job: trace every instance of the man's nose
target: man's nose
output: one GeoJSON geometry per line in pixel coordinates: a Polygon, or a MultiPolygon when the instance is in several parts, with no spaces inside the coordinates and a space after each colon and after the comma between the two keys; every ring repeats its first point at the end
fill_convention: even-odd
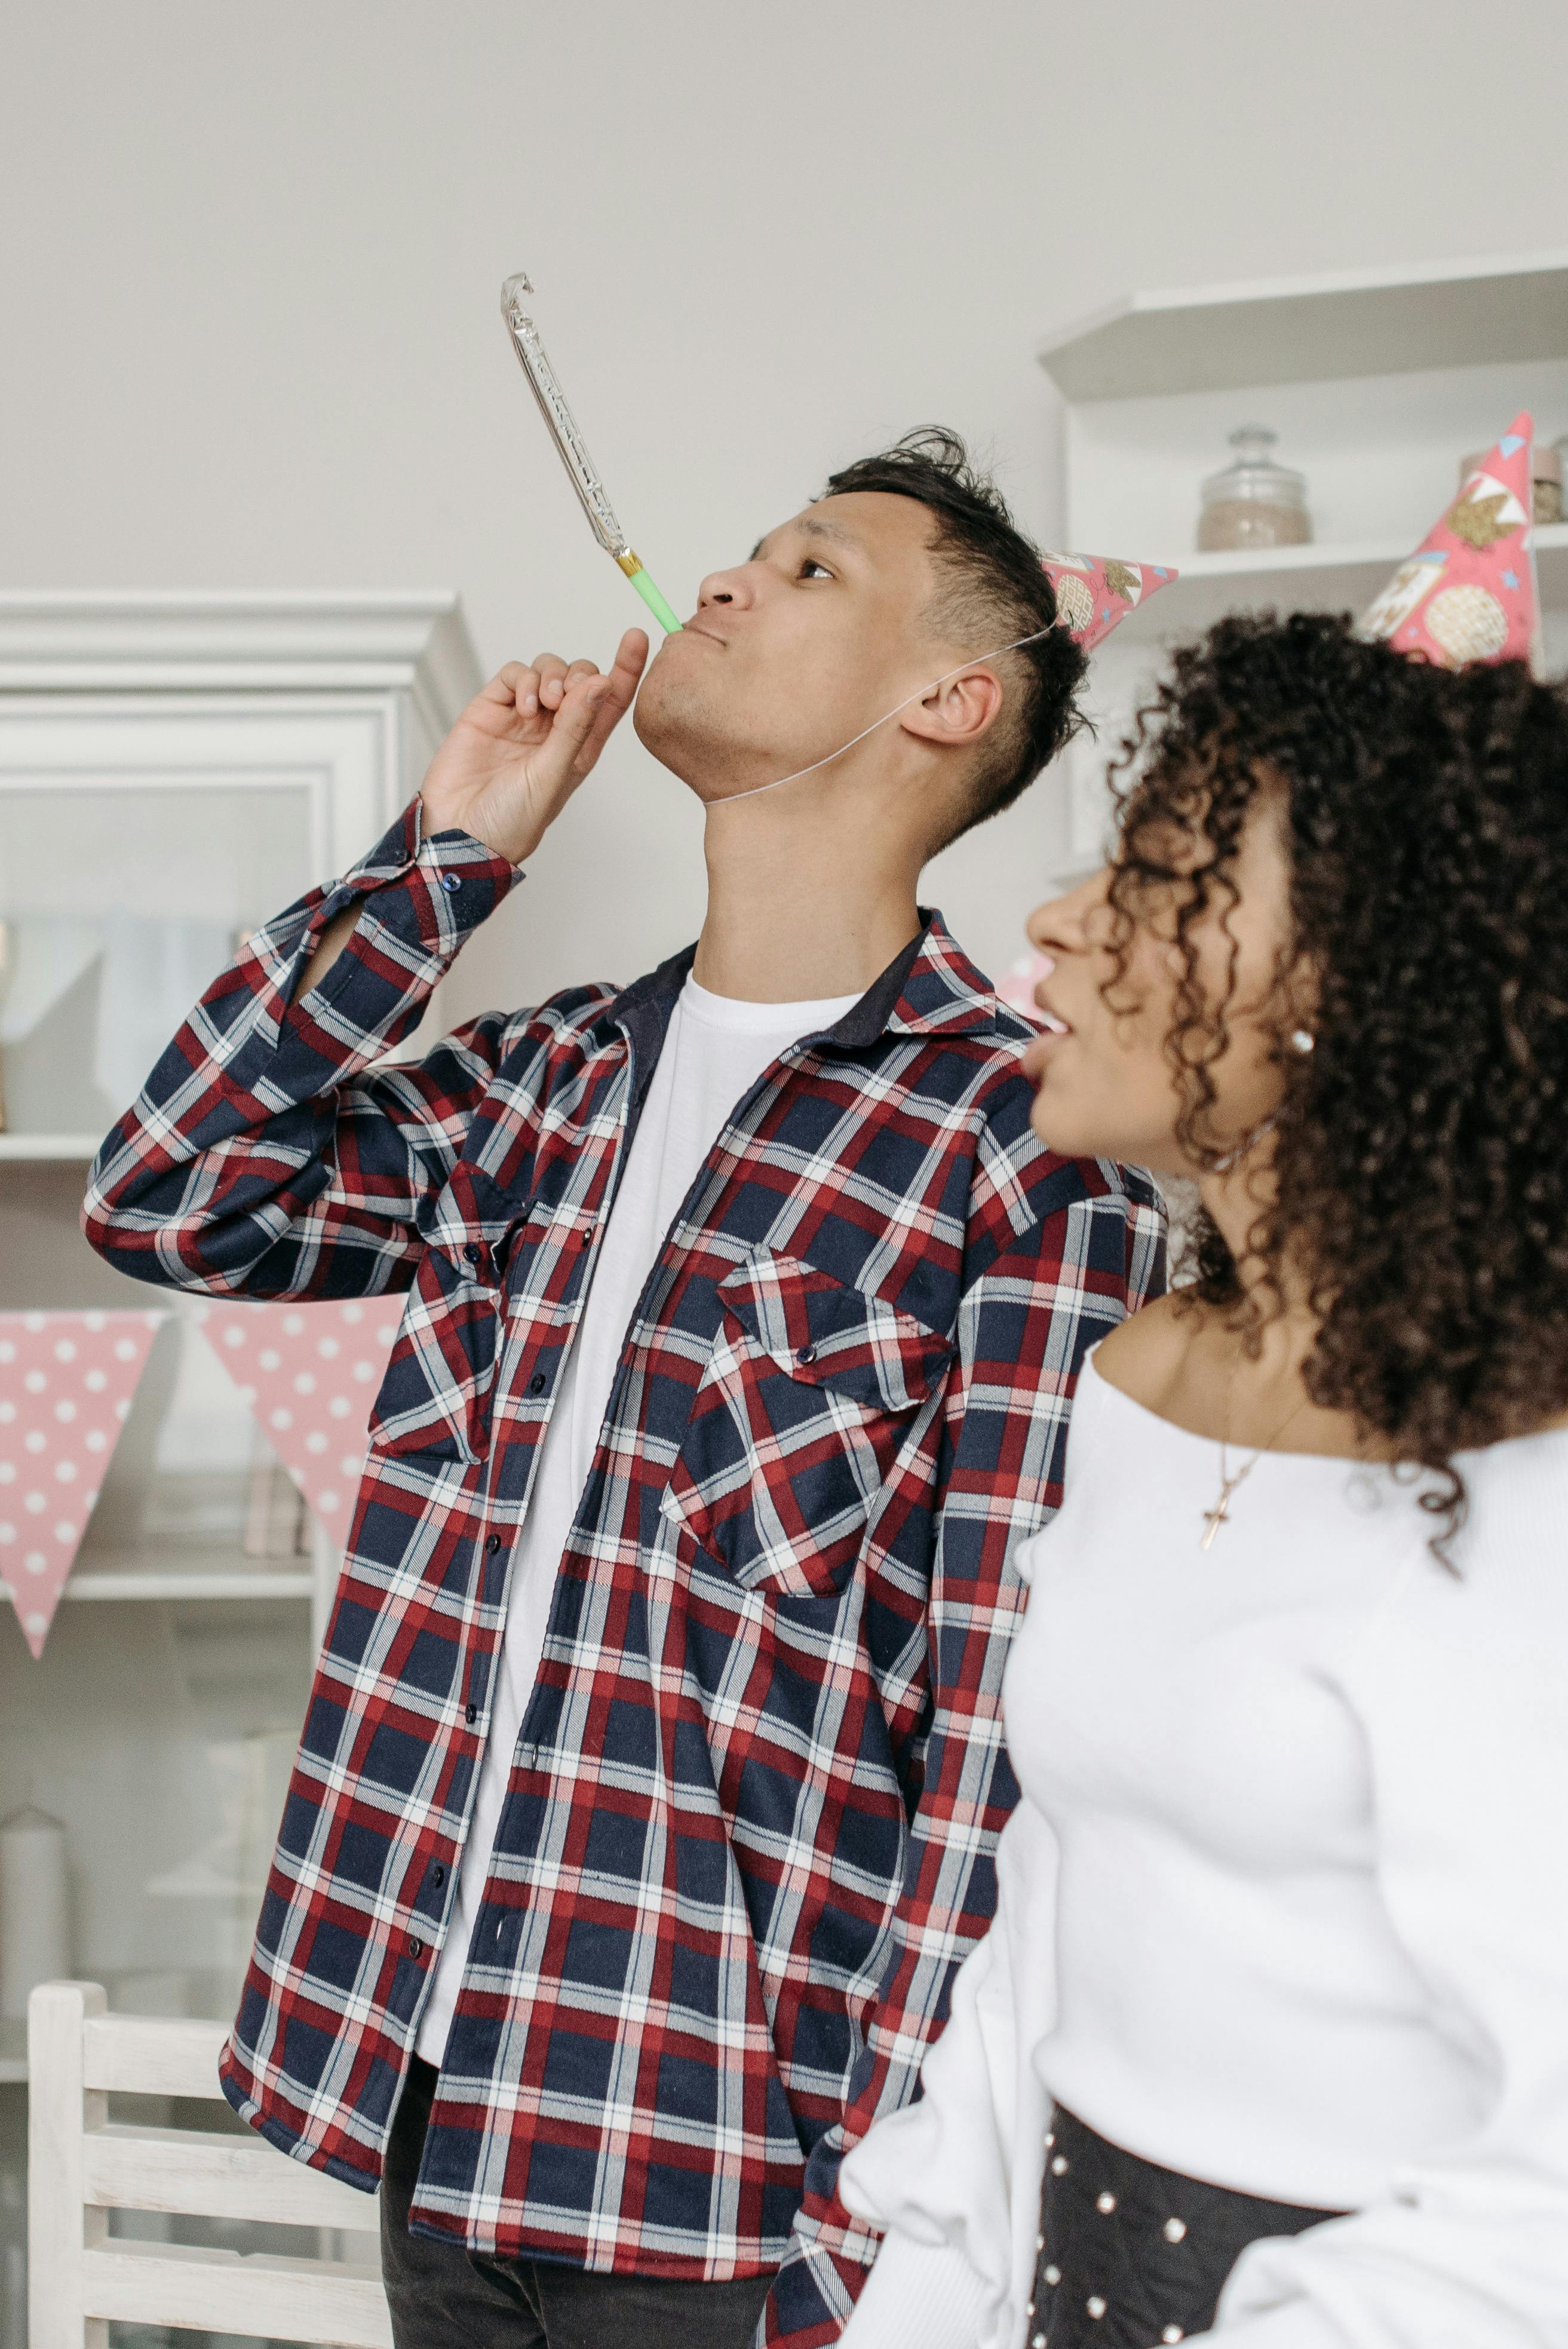
{"type": "Polygon", "coordinates": [[[749,576],[752,565],[741,564],[709,574],[700,583],[698,596],[698,608],[712,605],[744,608],[755,600],[754,590],[749,576]]]}

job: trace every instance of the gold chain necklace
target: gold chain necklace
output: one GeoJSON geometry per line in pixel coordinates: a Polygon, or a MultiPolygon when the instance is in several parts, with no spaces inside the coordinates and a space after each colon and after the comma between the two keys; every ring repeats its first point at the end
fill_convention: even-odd
{"type": "MultiPolygon", "coordinates": [[[[1303,1393],[1271,1434],[1232,1475],[1228,1470],[1227,1435],[1218,1439],[1221,1456],[1221,1486],[1216,1501],[1203,1516],[1204,1531],[1199,1544],[1205,1553],[1212,1547],[1221,1526],[1229,1522],[1228,1501],[1252,1472],[1265,1451],[1271,1451],[1310,1399],[1303,1393]]],[[[1228,1436],[1237,1364],[1233,1363],[1227,1386],[1225,1423],[1228,1436]]]]}

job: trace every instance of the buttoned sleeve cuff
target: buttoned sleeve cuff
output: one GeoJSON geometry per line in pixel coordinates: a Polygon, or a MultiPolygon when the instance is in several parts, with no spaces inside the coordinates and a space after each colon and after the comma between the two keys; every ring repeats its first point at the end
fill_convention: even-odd
{"type": "Polygon", "coordinates": [[[987,2339],[986,2311],[993,2295],[959,2251],[947,2245],[930,2247],[895,2231],[888,2235],[841,2336],[840,2349],[982,2349],[987,2339]]]}
{"type": "Polygon", "coordinates": [[[421,802],[416,798],[376,845],[342,876],[314,890],[251,935],[233,965],[215,981],[177,1041],[181,1087],[189,1091],[191,1071],[206,1068],[215,1091],[244,1104],[246,1119],[323,1094],[403,1040],[468,936],[510,893],[521,870],[461,830],[424,835],[421,802]],[[332,921],[351,911],[357,916],[341,950],[314,987],[303,985],[312,957],[332,921]]]}
{"type": "Polygon", "coordinates": [[[276,1040],[286,1060],[294,1040],[309,1046],[307,1090],[317,1090],[321,1063],[341,1071],[400,1041],[469,936],[493,912],[521,877],[521,869],[460,829],[424,834],[421,802],[416,798],[377,845],[338,880],[328,882],[254,936],[250,944],[263,1030],[270,999],[280,1023],[276,1040]],[[303,976],[325,931],[338,916],[356,909],[357,918],[340,952],[314,988],[303,990],[303,976]]]}
{"type": "Polygon", "coordinates": [[[312,931],[318,931],[359,899],[377,896],[376,916],[401,937],[446,960],[507,895],[523,873],[483,843],[457,828],[428,835],[424,832],[422,802],[417,795],[376,846],[339,880],[327,884],[309,901],[312,931]],[[391,898],[399,890],[407,901],[407,919],[391,898]]]}

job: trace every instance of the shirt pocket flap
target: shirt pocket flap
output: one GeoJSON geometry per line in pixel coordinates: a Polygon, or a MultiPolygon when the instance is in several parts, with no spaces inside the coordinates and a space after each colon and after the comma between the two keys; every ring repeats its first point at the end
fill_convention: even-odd
{"type": "Polygon", "coordinates": [[[748,1259],[718,1284],[723,1308],[759,1348],[796,1381],[829,1390],[869,1411],[905,1413],[921,1406],[942,1381],[954,1350],[951,1340],[882,1299],[789,1256],[771,1254],[748,1259]]]}
{"type": "Polygon", "coordinates": [[[911,1430],[913,1414],[936,1393],[953,1348],[944,1337],[878,1298],[790,1257],[765,1253],[738,1267],[718,1284],[723,1314],[660,1508],[743,1588],[768,1588],[779,1597],[837,1598],[853,1575],[876,1506],[911,1430]]]}
{"type": "Polygon", "coordinates": [[[475,1464],[488,1454],[492,1392],[505,1307],[504,1271],[524,1213],[479,1170],[459,1163],[428,1212],[423,1229],[424,1245],[393,1351],[370,1415],[370,1443],[378,1451],[475,1464]]]}
{"type": "Polygon", "coordinates": [[[538,1212],[532,1202],[515,1200],[481,1169],[460,1161],[421,1219],[424,1244],[445,1258],[455,1278],[485,1288],[500,1288],[511,1251],[538,1212]]]}

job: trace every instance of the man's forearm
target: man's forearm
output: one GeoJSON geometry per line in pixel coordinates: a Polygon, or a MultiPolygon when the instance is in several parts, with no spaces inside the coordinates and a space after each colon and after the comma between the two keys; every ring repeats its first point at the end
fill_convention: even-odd
{"type": "Polygon", "coordinates": [[[336,916],[325,930],[301,977],[298,991],[301,995],[307,993],[317,985],[338,958],[356,926],[360,908],[356,905],[336,916]]]}

